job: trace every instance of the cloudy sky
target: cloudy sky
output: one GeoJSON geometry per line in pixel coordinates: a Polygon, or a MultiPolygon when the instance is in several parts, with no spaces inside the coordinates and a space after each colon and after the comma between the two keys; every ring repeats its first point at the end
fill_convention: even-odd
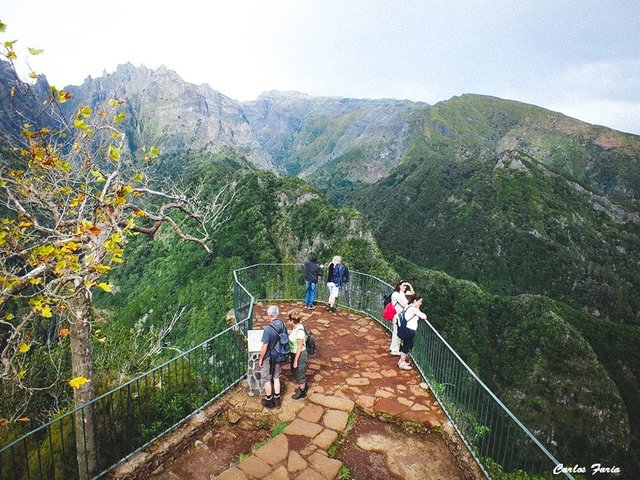
{"type": "Polygon", "coordinates": [[[142,0],[112,0],[99,2],[88,0],[4,0],[0,9],[0,20],[8,26],[0,41],[19,39],[18,46],[44,48],[44,55],[32,58],[29,65],[56,86],[79,84],[89,75],[97,77],[127,62],[154,68],[164,64],[190,83],[204,83],[237,100],[252,100],[265,90],[297,90],[311,95],[365,98],[399,98],[425,101],[431,104],[465,93],[486,94],[535,104],[593,123],[640,135],[640,0],[480,0],[340,0],[222,0],[169,2],[142,0]]]}

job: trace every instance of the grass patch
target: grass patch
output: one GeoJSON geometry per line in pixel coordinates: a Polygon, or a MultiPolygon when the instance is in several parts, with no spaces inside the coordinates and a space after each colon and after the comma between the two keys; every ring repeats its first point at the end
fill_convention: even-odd
{"type": "Polygon", "coordinates": [[[265,445],[266,445],[267,441],[265,439],[264,441],[260,441],[256,443],[252,446],[251,451],[254,452],[256,451],[265,445]]]}
{"type": "Polygon", "coordinates": [[[327,451],[329,458],[335,458],[337,451],[339,447],[339,442],[335,442],[327,451]]]}
{"type": "Polygon", "coordinates": [[[339,471],[337,479],[340,480],[351,480],[351,476],[350,469],[345,465],[343,465],[339,471]]]}
{"type": "Polygon", "coordinates": [[[271,432],[271,436],[274,437],[282,433],[287,426],[289,422],[281,421],[272,428],[271,432]]]}
{"type": "Polygon", "coordinates": [[[357,414],[355,410],[355,409],[351,411],[348,417],[347,426],[347,428],[351,426],[355,421],[357,418],[357,414]]]}

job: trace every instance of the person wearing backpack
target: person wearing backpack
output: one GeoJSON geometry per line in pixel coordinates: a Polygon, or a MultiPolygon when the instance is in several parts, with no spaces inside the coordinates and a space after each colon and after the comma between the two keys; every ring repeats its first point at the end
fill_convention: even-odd
{"type": "Polygon", "coordinates": [[[295,310],[289,313],[288,317],[291,324],[291,331],[289,335],[290,348],[291,352],[291,373],[294,381],[298,386],[291,398],[296,400],[305,398],[308,388],[306,381],[306,373],[309,362],[309,357],[306,348],[306,331],[301,322],[301,316],[299,310],[295,310]]]}
{"type": "Polygon", "coordinates": [[[397,334],[398,326],[396,319],[399,313],[408,305],[408,301],[407,297],[415,294],[410,284],[403,280],[397,283],[391,296],[391,302],[395,310],[395,314],[393,322],[392,336],[390,346],[390,351],[391,355],[400,356],[400,349],[401,341],[397,334]]]}
{"type": "Polygon", "coordinates": [[[426,314],[419,310],[423,302],[421,295],[415,295],[409,302],[407,307],[398,315],[399,326],[398,327],[398,334],[401,339],[400,358],[398,363],[398,367],[403,370],[410,370],[412,369],[407,360],[410,353],[413,347],[415,337],[418,326],[418,320],[422,319],[426,321],[427,317],[426,314]]]}
{"type": "Polygon", "coordinates": [[[286,325],[278,318],[280,314],[279,309],[276,305],[270,305],[267,310],[267,314],[271,322],[264,328],[262,338],[262,347],[259,356],[259,364],[261,368],[261,380],[266,397],[262,399],[262,405],[268,409],[278,408],[281,404],[281,385],[280,378],[282,370],[282,364],[288,359],[290,351],[286,325]],[[286,347],[282,344],[286,342],[286,347]]]}
{"type": "Polygon", "coordinates": [[[339,256],[334,256],[331,263],[329,264],[328,271],[327,286],[329,289],[329,298],[328,311],[336,312],[336,305],[340,287],[349,282],[349,270],[346,264],[342,263],[342,258],[339,256]]]}

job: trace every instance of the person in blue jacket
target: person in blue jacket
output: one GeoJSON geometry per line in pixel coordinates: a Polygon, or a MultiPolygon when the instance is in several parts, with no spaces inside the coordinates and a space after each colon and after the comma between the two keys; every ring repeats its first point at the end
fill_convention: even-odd
{"type": "Polygon", "coordinates": [[[335,312],[337,300],[340,288],[349,282],[349,270],[346,264],[342,263],[342,258],[339,256],[334,256],[331,263],[329,264],[328,269],[327,286],[329,290],[329,298],[328,311],[335,312]]]}

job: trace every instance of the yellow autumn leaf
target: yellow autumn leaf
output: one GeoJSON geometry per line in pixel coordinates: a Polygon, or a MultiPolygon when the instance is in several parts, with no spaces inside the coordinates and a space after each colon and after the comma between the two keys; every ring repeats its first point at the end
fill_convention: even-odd
{"type": "Polygon", "coordinates": [[[50,306],[48,305],[47,305],[43,307],[40,313],[40,315],[46,318],[48,318],[52,317],[53,314],[50,306]]]}
{"type": "Polygon", "coordinates": [[[96,181],[100,183],[104,183],[106,180],[105,178],[100,171],[93,169],[95,170],[91,170],[90,172],[96,181]]]}
{"type": "Polygon", "coordinates": [[[79,376],[72,379],[68,382],[71,387],[75,389],[79,388],[81,386],[89,381],[86,377],[82,376],[79,376]]]}
{"type": "Polygon", "coordinates": [[[96,271],[102,274],[103,273],[105,273],[111,270],[111,267],[106,265],[100,264],[99,264],[94,267],[96,271]]]}
{"type": "Polygon", "coordinates": [[[141,181],[145,178],[143,174],[139,172],[135,174],[134,173],[133,180],[136,181],[141,181]]]}
{"type": "MultiPolygon", "coordinates": [[[[63,90],[60,90],[57,95],[57,99],[59,103],[64,103],[69,100],[72,96],[70,92],[67,92],[63,90]]],[[[86,124],[85,127],[86,129],[86,124]]]]}
{"type": "Polygon", "coordinates": [[[119,161],[120,157],[120,149],[117,147],[112,146],[114,145],[110,145],[108,149],[108,155],[110,159],[116,162],[119,161]]]}
{"type": "Polygon", "coordinates": [[[109,284],[102,282],[101,282],[96,285],[96,286],[106,292],[112,292],[113,286],[109,284]]]}
{"type": "Polygon", "coordinates": [[[29,422],[30,420],[30,418],[28,417],[23,417],[16,419],[16,421],[21,422],[29,422]]]}
{"type": "Polygon", "coordinates": [[[28,47],[29,53],[32,55],[39,55],[43,53],[45,51],[42,49],[40,49],[28,47]]]}
{"type": "Polygon", "coordinates": [[[85,121],[80,118],[76,118],[73,123],[75,127],[81,130],[85,130],[89,127],[88,126],[85,121]]]}
{"type": "Polygon", "coordinates": [[[15,316],[11,313],[7,313],[7,315],[6,313],[4,317],[5,319],[6,320],[12,320],[14,317],[15,316]]]}
{"type": "Polygon", "coordinates": [[[30,350],[31,346],[27,344],[23,342],[22,341],[19,345],[19,349],[20,353],[26,353],[30,350]]]}
{"type": "Polygon", "coordinates": [[[19,379],[23,379],[27,372],[25,372],[27,371],[23,369],[18,372],[18,377],[19,379]]]}
{"type": "Polygon", "coordinates": [[[65,244],[65,247],[71,251],[74,251],[78,249],[79,247],[79,245],[73,241],[70,241],[65,244]]]}
{"type": "Polygon", "coordinates": [[[80,205],[84,200],[85,199],[85,195],[81,193],[71,201],[70,206],[72,207],[76,207],[80,205]]]}

